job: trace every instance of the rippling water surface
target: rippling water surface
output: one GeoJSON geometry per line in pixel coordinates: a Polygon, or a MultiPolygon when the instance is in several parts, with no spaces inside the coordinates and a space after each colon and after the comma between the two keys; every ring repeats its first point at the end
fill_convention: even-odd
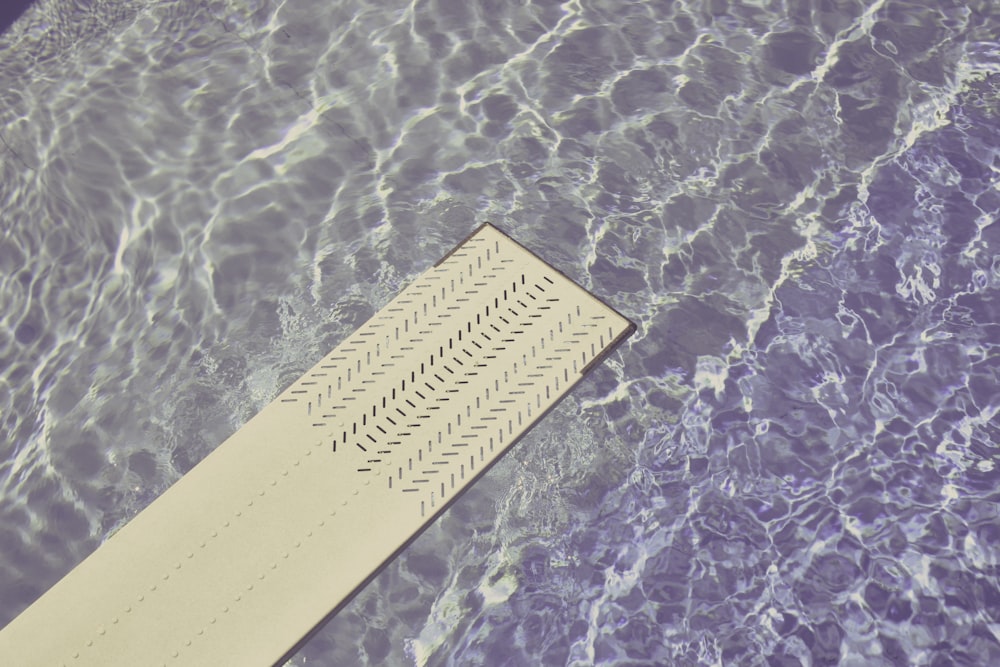
{"type": "Polygon", "coordinates": [[[90,3],[42,2],[0,40],[0,624],[8,621],[479,223],[489,219],[637,321],[639,332],[301,651],[290,664],[547,665],[1000,665],[1000,17],[992,0],[913,2],[854,0],[622,2],[216,0],[183,2],[107,1],[90,3]]]}

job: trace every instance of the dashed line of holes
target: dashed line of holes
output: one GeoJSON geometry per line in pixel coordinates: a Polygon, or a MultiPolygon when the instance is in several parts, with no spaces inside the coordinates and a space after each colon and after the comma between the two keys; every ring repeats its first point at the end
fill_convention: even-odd
{"type": "MultiPolygon", "coordinates": [[[[234,511],[233,518],[223,522],[220,528],[211,530],[208,536],[200,541],[198,547],[199,551],[205,549],[236,521],[244,516],[243,509],[234,511]]],[[[315,527],[307,530],[303,539],[296,540],[293,545],[293,549],[299,549],[305,540],[314,536],[315,531],[328,525],[329,520],[337,516],[339,509],[335,507],[329,511],[327,516],[317,522],[315,527]]],[[[147,596],[158,591],[161,584],[155,583],[148,587],[148,591],[136,595],[135,602],[125,607],[122,613],[131,614],[147,600],[147,596]]],[[[174,566],[174,572],[182,570],[185,562],[193,561],[196,551],[190,550],[185,555],[185,559],[177,561],[174,566]]],[[[213,625],[217,624],[218,616],[211,616],[208,621],[208,625],[196,632],[196,636],[202,636],[213,625]]],[[[266,578],[268,570],[276,570],[280,561],[274,560],[268,569],[258,574],[257,580],[262,581],[266,578]]],[[[311,448],[304,450],[304,457],[312,456],[313,451],[322,446],[322,441],[316,441],[311,448]]],[[[109,630],[108,626],[99,626],[96,631],[98,638],[105,636],[109,630]]],[[[241,602],[245,593],[239,592],[234,595],[234,603],[241,602]]],[[[293,460],[292,469],[301,468],[302,458],[293,460]]],[[[110,624],[112,628],[120,623],[120,617],[112,617],[110,624]]],[[[288,560],[291,551],[282,551],[280,560],[288,560]]],[[[173,658],[179,657],[182,649],[176,648],[170,653],[173,658]]],[[[349,504],[349,498],[342,498],[339,504],[341,509],[349,504]]],[[[230,606],[225,604],[219,612],[224,615],[230,612],[230,606]]],[[[189,638],[183,642],[184,647],[190,647],[196,638],[189,638]]],[[[165,582],[169,581],[172,573],[167,571],[160,579],[165,582]]],[[[96,640],[90,639],[84,644],[88,649],[94,646],[96,640]]],[[[290,469],[284,469],[279,478],[288,478],[290,469]]],[[[76,651],[71,656],[75,661],[81,657],[81,651],[76,651]]],[[[270,480],[269,487],[277,487],[278,478],[270,480]]],[[[256,585],[252,583],[246,587],[246,592],[252,592],[256,585]]],[[[258,490],[257,497],[266,496],[266,489],[258,490]]],[[[252,497],[245,505],[250,508],[255,504],[252,497]]],[[[360,489],[353,489],[352,496],[359,495],[360,489]]],[[[368,486],[372,481],[367,478],[362,484],[368,486]]],[[[64,661],[63,667],[70,667],[64,661]]]]}

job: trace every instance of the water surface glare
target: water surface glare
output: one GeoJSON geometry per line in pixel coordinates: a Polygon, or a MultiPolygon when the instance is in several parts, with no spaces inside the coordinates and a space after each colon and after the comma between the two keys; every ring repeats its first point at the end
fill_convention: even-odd
{"type": "Polygon", "coordinates": [[[5,624],[482,221],[492,221],[640,324],[638,332],[291,660],[292,665],[928,666],[1000,664],[1000,14],[993,0],[664,1],[256,0],[52,2],[39,2],[0,41],[0,626],[5,624]]]}

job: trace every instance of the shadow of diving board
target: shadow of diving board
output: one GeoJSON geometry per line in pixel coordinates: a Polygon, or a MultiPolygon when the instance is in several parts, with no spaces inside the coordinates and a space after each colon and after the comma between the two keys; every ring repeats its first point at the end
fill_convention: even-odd
{"type": "Polygon", "coordinates": [[[370,580],[569,391],[602,358],[635,330],[629,321],[492,226],[484,225],[417,279],[0,632],[0,664],[24,667],[280,665],[317,628],[370,580]]]}

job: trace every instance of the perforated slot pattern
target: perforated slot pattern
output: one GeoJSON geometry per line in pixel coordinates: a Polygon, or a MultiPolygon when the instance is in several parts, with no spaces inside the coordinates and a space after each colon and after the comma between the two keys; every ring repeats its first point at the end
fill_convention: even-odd
{"type": "Polygon", "coordinates": [[[156,665],[273,664],[399,550],[565,394],[593,363],[633,330],[629,322],[491,226],[485,226],[425,274],[304,375],[0,634],[0,656],[14,656],[13,665],[156,665]]]}

